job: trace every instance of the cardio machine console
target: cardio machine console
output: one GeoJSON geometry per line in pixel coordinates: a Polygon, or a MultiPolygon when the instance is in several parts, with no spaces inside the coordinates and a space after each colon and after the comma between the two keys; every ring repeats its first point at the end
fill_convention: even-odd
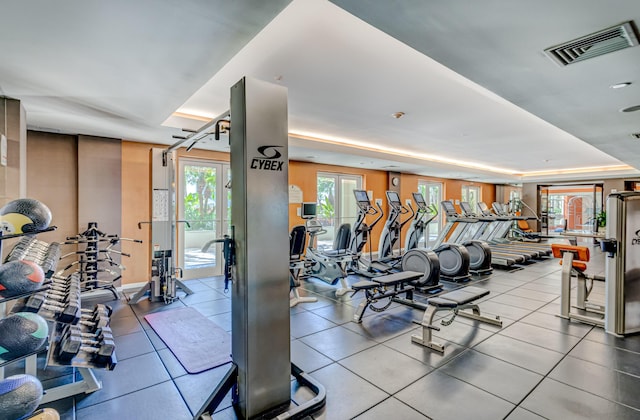
{"type": "Polygon", "coordinates": [[[441,204],[447,216],[451,217],[455,217],[459,216],[452,202],[448,200],[446,200],[441,202],[441,204]]]}
{"type": "Polygon", "coordinates": [[[400,198],[397,192],[393,191],[386,191],[386,194],[388,202],[390,206],[396,209],[401,209],[402,205],[400,198]]]}
{"type": "Polygon", "coordinates": [[[367,192],[363,190],[353,190],[355,196],[356,202],[359,208],[364,211],[367,211],[372,207],[367,192]]]}

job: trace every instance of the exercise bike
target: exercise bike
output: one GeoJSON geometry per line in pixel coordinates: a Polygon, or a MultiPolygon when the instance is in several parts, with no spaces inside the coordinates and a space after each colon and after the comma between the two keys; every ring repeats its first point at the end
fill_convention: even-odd
{"type": "MultiPolygon", "coordinates": [[[[470,258],[469,251],[463,246],[456,244],[448,243],[444,243],[445,234],[441,232],[432,251],[437,255],[440,265],[440,275],[443,279],[456,282],[469,280],[470,276],[470,258]]],[[[424,234],[428,223],[435,219],[438,215],[437,210],[429,208],[422,194],[418,192],[413,192],[413,198],[417,206],[414,218],[407,233],[405,244],[406,256],[411,250],[420,251],[426,251],[426,239],[424,234]],[[419,248],[420,241],[425,237],[425,248],[419,248]]]]}
{"type": "Polygon", "coordinates": [[[413,271],[425,274],[413,283],[422,292],[430,293],[442,289],[439,283],[440,265],[437,255],[429,250],[413,250],[397,257],[391,257],[391,249],[399,237],[401,228],[404,223],[396,222],[402,212],[399,198],[395,192],[388,191],[387,196],[391,209],[379,246],[386,249],[387,255],[380,256],[376,261],[372,257],[371,246],[369,260],[362,257],[362,252],[366,243],[370,240],[370,233],[373,228],[384,216],[380,201],[376,201],[377,210],[371,203],[365,190],[353,190],[359,210],[357,219],[352,230],[350,249],[357,257],[350,266],[352,273],[371,278],[381,275],[402,271],[413,271]],[[378,216],[369,226],[366,222],[367,216],[378,216]]]}
{"type": "Polygon", "coordinates": [[[301,217],[306,220],[306,230],[309,236],[308,246],[306,250],[305,257],[309,264],[304,276],[313,277],[331,285],[336,285],[339,281],[341,287],[336,290],[336,296],[340,296],[353,291],[348,285],[346,281],[347,273],[347,265],[351,263],[355,257],[348,248],[350,233],[350,224],[344,224],[339,227],[334,240],[333,249],[329,250],[321,250],[317,248],[317,237],[327,232],[321,224],[316,220],[316,203],[303,203],[302,208],[301,217]]]}

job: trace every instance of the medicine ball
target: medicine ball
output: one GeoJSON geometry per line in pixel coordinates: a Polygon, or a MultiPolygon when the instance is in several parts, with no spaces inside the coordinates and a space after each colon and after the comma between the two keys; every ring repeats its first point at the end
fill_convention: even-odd
{"type": "Polygon", "coordinates": [[[35,290],[40,288],[44,280],[44,271],[39,265],[31,261],[21,260],[17,260],[8,262],[0,267],[0,297],[9,297],[35,290]]]}
{"type": "Polygon", "coordinates": [[[35,199],[18,199],[10,202],[0,209],[0,227],[4,233],[11,234],[27,233],[48,228],[51,221],[52,216],[48,207],[41,202],[35,199]]]}
{"type": "Polygon", "coordinates": [[[43,387],[38,379],[30,375],[22,374],[8,377],[0,382],[0,413],[2,419],[11,420],[21,419],[32,413],[40,403],[43,393],[43,387]]]}
{"type": "Polygon", "coordinates": [[[19,312],[0,320],[0,362],[14,359],[37,350],[44,344],[48,335],[48,324],[42,317],[34,313],[24,312],[19,312]]]}

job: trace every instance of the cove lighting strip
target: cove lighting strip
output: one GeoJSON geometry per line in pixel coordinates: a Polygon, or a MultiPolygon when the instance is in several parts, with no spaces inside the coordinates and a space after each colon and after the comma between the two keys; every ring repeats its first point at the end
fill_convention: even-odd
{"type": "MultiPolygon", "coordinates": [[[[289,132],[289,136],[292,137],[327,144],[357,149],[432,162],[479,170],[525,178],[530,177],[548,176],[574,174],[589,173],[594,172],[629,171],[636,170],[632,166],[626,165],[617,165],[575,168],[522,172],[512,169],[491,166],[473,162],[458,160],[430,154],[418,153],[347,139],[321,135],[315,133],[303,132],[289,132]]],[[[181,112],[174,112],[173,116],[182,118],[186,118],[206,122],[210,121],[211,117],[204,116],[181,112]]]]}

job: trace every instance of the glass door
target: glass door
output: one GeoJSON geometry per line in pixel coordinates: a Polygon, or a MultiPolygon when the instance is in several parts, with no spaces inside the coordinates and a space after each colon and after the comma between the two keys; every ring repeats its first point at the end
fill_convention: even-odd
{"type": "Polygon", "coordinates": [[[443,193],[443,184],[438,182],[432,182],[418,181],[418,189],[425,199],[425,200],[429,206],[434,205],[440,214],[427,225],[427,229],[425,233],[426,247],[432,247],[440,233],[443,223],[443,219],[444,217],[440,209],[443,193]]]}
{"type": "Polygon", "coordinates": [[[184,222],[179,222],[177,227],[178,237],[178,262],[183,271],[183,279],[190,279],[214,276],[222,274],[223,265],[221,244],[212,241],[230,232],[230,189],[225,189],[230,177],[230,169],[228,164],[196,159],[181,159],[179,163],[178,188],[178,219],[184,222]]]}
{"type": "Polygon", "coordinates": [[[318,173],[317,178],[317,198],[318,208],[317,218],[320,223],[327,232],[318,236],[316,245],[320,248],[331,248],[335,237],[335,233],[341,224],[346,223],[353,224],[357,217],[358,209],[354,199],[353,190],[361,188],[362,182],[362,177],[348,174],[318,173]]]}

